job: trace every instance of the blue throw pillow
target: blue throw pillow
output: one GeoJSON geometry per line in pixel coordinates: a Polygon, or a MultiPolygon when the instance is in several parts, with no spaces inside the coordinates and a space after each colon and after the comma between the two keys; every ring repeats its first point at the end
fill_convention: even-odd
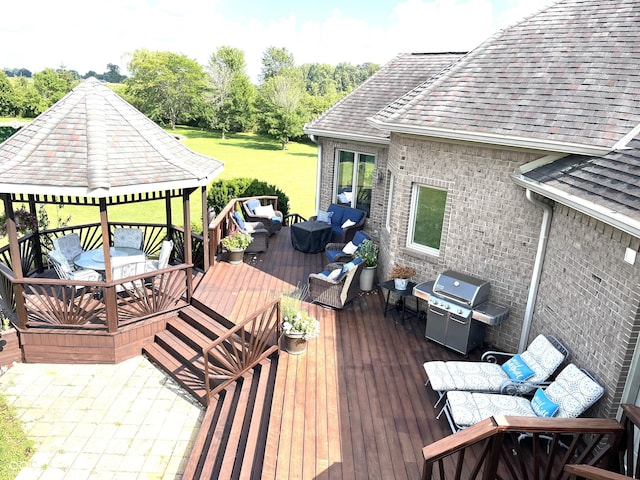
{"type": "Polygon", "coordinates": [[[333,225],[341,226],[343,222],[343,214],[346,209],[335,204],[331,204],[328,208],[328,212],[332,214],[331,221],[333,225]]]}
{"type": "Polygon", "coordinates": [[[536,373],[525,363],[519,355],[516,355],[502,365],[502,368],[507,374],[510,378],[515,380],[522,381],[526,380],[532,376],[536,373]]]}
{"type": "Polygon", "coordinates": [[[317,215],[316,221],[325,223],[330,224],[331,224],[331,218],[333,214],[333,212],[329,212],[321,210],[318,210],[317,215]]]}
{"type": "Polygon", "coordinates": [[[259,200],[248,200],[246,203],[247,208],[248,208],[251,213],[254,213],[255,208],[260,206],[261,205],[259,200]]]}
{"type": "Polygon", "coordinates": [[[241,213],[236,211],[235,213],[234,211],[234,215],[239,228],[244,231],[245,229],[245,223],[241,214],[241,213]]]}
{"type": "Polygon", "coordinates": [[[555,416],[559,409],[559,405],[548,398],[542,389],[538,388],[534,396],[531,401],[531,406],[536,415],[540,417],[551,417],[555,416]]]}

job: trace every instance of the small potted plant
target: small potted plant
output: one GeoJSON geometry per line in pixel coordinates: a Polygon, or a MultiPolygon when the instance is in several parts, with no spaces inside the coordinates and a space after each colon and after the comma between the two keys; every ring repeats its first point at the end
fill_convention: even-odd
{"type": "Polygon", "coordinates": [[[291,354],[300,354],[306,351],[308,340],[317,337],[320,331],[320,322],[311,316],[306,311],[302,309],[302,301],[307,295],[307,287],[297,287],[293,292],[282,294],[280,303],[281,323],[284,340],[285,350],[291,354]]]}
{"type": "Polygon", "coordinates": [[[227,251],[229,256],[228,258],[230,264],[242,264],[244,252],[253,240],[252,236],[248,233],[238,232],[234,232],[222,239],[221,242],[223,246],[227,251]]]}
{"type": "Polygon", "coordinates": [[[363,291],[372,291],[375,276],[375,272],[378,262],[378,246],[372,241],[366,238],[360,245],[354,255],[362,259],[364,267],[360,276],[360,289],[363,291]]]}
{"type": "Polygon", "coordinates": [[[405,290],[411,277],[416,274],[416,270],[414,268],[398,264],[395,264],[391,272],[391,276],[394,280],[395,288],[397,290],[405,290]]]}

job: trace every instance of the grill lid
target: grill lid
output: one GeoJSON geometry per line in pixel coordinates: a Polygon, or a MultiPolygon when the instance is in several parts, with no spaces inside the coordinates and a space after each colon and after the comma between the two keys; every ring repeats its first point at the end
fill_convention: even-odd
{"type": "Polygon", "coordinates": [[[451,270],[447,270],[439,274],[433,287],[433,292],[442,297],[469,307],[477,305],[487,300],[490,293],[490,284],[485,281],[469,275],[451,270]]]}

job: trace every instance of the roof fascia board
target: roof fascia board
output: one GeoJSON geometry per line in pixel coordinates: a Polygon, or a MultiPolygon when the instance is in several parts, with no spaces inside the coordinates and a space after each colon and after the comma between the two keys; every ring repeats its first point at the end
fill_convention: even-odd
{"type": "Polygon", "coordinates": [[[445,129],[419,127],[402,124],[383,122],[370,118],[367,120],[373,125],[379,128],[383,128],[393,132],[471,142],[529,149],[553,152],[560,152],[570,154],[577,154],[593,156],[603,156],[610,152],[611,148],[595,147],[587,145],[548,141],[544,140],[522,137],[501,135],[445,129]]]}
{"type": "Polygon", "coordinates": [[[571,208],[603,222],[635,237],[640,239],[640,222],[625,215],[620,214],[605,207],[601,206],[565,192],[554,187],[549,186],[528,178],[517,172],[511,175],[512,180],[518,185],[571,208]]]}
{"type": "Polygon", "coordinates": [[[390,144],[390,138],[373,137],[365,135],[353,134],[328,130],[308,129],[303,129],[304,133],[308,135],[312,135],[317,137],[332,138],[351,141],[360,142],[372,143],[386,145],[390,144]]]}
{"type": "Polygon", "coordinates": [[[222,169],[218,169],[215,173],[203,178],[196,180],[185,180],[169,182],[160,182],[147,185],[135,185],[111,188],[88,189],[87,187],[63,187],[36,185],[16,184],[0,183],[0,192],[4,193],[21,194],[30,194],[51,195],[63,197],[69,197],[106,198],[121,195],[126,195],[178,189],[196,188],[207,184],[221,173],[222,169]]]}

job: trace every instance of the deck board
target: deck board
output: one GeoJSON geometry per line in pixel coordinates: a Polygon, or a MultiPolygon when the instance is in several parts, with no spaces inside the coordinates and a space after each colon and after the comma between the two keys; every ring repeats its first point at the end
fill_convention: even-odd
{"type": "MultiPolygon", "coordinates": [[[[382,292],[375,291],[361,294],[344,310],[333,310],[318,305],[304,304],[321,323],[321,334],[310,342],[307,352],[296,356],[281,352],[276,375],[262,477],[266,479],[308,478],[329,479],[418,479],[422,469],[422,447],[450,434],[446,419],[436,420],[433,406],[438,396],[424,385],[425,378],[422,363],[428,360],[462,359],[460,355],[424,339],[424,322],[412,317],[403,324],[398,313],[392,310],[383,317],[384,299],[382,292]]],[[[305,283],[308,275],[322,270],[327,262],[323,254],[304,254],[291,248],[289,229],[285,228],[270,237],[268,252],[245,255],[245,263],[236,266],[221,261],[207,273],[194,292],[195,298],[233,321],[238,321],[284,291],[305,283]]]]}

